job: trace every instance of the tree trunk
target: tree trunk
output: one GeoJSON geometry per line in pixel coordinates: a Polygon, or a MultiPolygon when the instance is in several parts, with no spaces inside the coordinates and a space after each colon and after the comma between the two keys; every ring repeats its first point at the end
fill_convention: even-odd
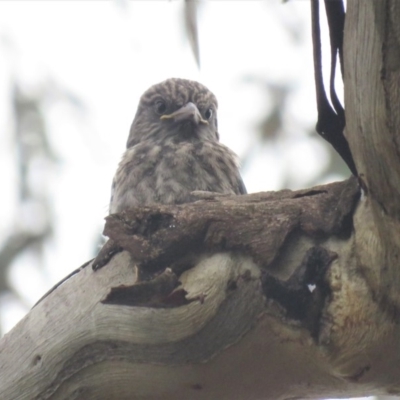
{"type": "Polygon", "coordinates": [[[105,230],[115,247],[125,249],[100,270],[93,272],[90,263],[42,300],[0,343],[0,386],[3,399],[190,399],[247,400],[295,398],[347,397],[380,394],[396,395],[400,392],[399,375],[400,270],[398,265],[400,244],[400,148],[400,90],[400,2],[395,0],[348,0],[344,47],[345,72],[346,134],[359,174],[361,192],[355,179],[296,192],[286,191],[232,197],[197,194],[202,200],[187,205],[143,207],[108,217],[105,230]]]}

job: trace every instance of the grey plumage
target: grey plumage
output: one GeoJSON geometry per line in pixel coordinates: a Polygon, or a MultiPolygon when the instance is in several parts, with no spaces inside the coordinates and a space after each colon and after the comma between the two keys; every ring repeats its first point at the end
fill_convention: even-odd
{"type": "Polygon", "coordinates": [[[128,138],[127,147],[114,178],[110,206],[110,213],[116,213],[133,206],[161,203],[166,204],[178,204],[191,201],[190,192],[197,190],[233,194],[244,194],[246,191],[239,172],[237,156],[227,147],[219,142],[217,123],[217,101],[213,93],[200,83],[188,80],[172,78],[153,86],[142,95],[128,138]]]}

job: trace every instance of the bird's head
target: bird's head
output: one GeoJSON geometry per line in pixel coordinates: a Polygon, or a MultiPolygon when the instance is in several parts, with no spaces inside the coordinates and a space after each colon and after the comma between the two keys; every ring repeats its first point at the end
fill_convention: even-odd
{"type": "Polygon", "coordinates": [[[172,138],[178,140],[208,139],[218,141],[219,139],[217,125],[217,100],[213,93],[200,83],[185,79],[171,78],[149,88],[141,97],[137,111],[130,130],[127,147],[131,147],[144,140],[153,139],[158,140],[166,138],[172,138]]]}

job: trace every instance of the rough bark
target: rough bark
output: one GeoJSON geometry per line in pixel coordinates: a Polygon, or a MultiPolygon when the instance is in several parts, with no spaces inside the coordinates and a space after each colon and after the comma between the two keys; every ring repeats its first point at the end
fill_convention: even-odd
{"type": "Polygon", "coordinates": [[[142,208],[107,218],[106,232],[123,251],[96,273],[88,265],[42,300],[0,343],[0,384],[3,399],[228,399],[266,399],[344,397],[379,394],[399,395],[399,265],[399,138],[399,67],[400,63],[399,4],[396,0],[350,0],[348,4],[345,33],[345,65],[346,135],[360,176],[361,196],[355,179],[297,192],[262,193],[238,197],[216,197],[182,206],[142,208]]]}
{"type": "Polygon", "coordinates": [[[400,141],[398,132],[400,128],[400,40],[399,29],[400,17],[398,0],[376,1],[349,1],[344,43],[346,56],[345,75],[345,98],[347,118],[346,134],[364,187],[365,198],[363,218],[360,222],[364,227],[356,238],[358,247],[364,250],[359,252],[359,264],[363,274],[377,299],[397,314],[400,301],[398,286],[400,282],[400,271],[398,267],[400,238],[399,231],[400,204],[399,200],[400,190],[400,141]]]}

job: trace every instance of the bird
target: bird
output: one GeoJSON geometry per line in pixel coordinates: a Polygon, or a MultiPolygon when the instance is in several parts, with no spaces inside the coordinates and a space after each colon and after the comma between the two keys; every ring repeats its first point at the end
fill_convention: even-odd
{"type": "MultiPolygon", "coordinates": [[[[209,89],[199,82],[178,78],[171,78],[152,86],[141,96],[137,110],[131,126],[125,150],[114,177],[112,185],[109,213],[114,214],[139,206],[147,206],[155,204],[182,204],[198,200],[192,192],[210,192],[228,195],[242,195],[247,193],[243,180],[240,174],[238,157],[233,151],[219,141],[217,115],[218,103],[216,97],[209,89]]],[[[106,265],[113,255],[122,250],[112,240],[108,240],[92,263],[92,267],[95,271],[106,265]]]]}
{"type": "Polygon", "coordinates": [[[181,204],[193,201],[192,191],[202,191],[236,195],[246,194],[246,189],[240,174],[238,157],[233,151],[219,141],[217,117],[218,102],[214,94],[204,85],[195,81],[178,78],[171,78],[152,86],[141,96],[135,116],[131,126],[126,148],[113,179],[109,212],[114,214],[135,206],[157,204],[181,204]]]}

